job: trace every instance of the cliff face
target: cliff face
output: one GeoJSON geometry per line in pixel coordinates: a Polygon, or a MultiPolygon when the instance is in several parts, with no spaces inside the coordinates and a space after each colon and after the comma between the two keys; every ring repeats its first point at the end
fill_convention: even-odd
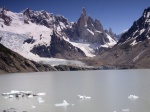
{"type": "Polygon", "coordinates": [[[49,65],[39,64],[33,61],[31,61],[14,52],[7,48],[1,44],[0,45],[0,73],[8,73],[23,72],[33,72],[48,71],[55,71],[56,69],[49,65]]]}
{"type": "Polygon", "coordinates": [[[82,57],[82,58],[86,57],[83,51],[76,47],[71,44],[63,39],[59,37],[57,33],[53,31],[53,35],[51,37],[51,42],[50,46],[34,46],[34,47],[31,51],[32,53],[37,54],[42,57],[54,57],[58,58],[73,59],[77,59],[82,57]]]}
{"type": "Polygon", "coordinates": [[[133,24],[129,29],[129,30],[124,33],[118,42],[113,48],[109,49],[107,49],[107,51],[100,54],[97,59],[93,59],[95,60],[95,62],[92,60],[91,62],[98,65],[115,65],[119,66],[123,65],[128,66],[132,68],[150,68],[150,30],[150,7],[148,7],[148,8],[144,10],[143,15],[136,21],[133,24]]]}
{"type": "Polygon", "coordinates": [[[107,33],[104,29],[102,25],[99,20],[95,19],[94,21],[93,18],[87,15],[85,8],[83,8],[81,15],[77,22],[72,26],[72,31],[73,29],[72,33],[70,29],[69,33],[72,36],[68,36],[74,40],[82,40],[83,42],[96,43],[100,44],[101,45],[105,45],[107,43],[113,43],[113,46],[116,42],[117,41],[113,38],[111,38],[115,36],[111,36],[108,32],[107,33]]]}

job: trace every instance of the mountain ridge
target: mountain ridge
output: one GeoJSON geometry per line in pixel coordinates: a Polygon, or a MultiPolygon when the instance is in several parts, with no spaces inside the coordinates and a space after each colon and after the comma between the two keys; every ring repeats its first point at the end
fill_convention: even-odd
{"type": "Polygon", "coordinates": [[[94,64],[98,66],[101,65],[112,65],[123,66],[127,66],[130,68],[150,68],[150,63],[149,65],[150,59],[150,21],[150,7],[149,7],[145,9],[141,17],[136,21],[133,24],[129,29],[129,30],[125,32],[115,46],[110,49],[108,49],[104,52],[101,53],[96,59],[92,59],[92,63],[94,66],[94,64]]]}
{"type": "Polygon", "coordinates": [[[43,10],[41,11],[35,11],[31,10],[28,8],[24,10],[20,13],[14,13],[10,11],[5,8],[1,8],[0,19],[1,29],[2,33],[0,35],[2,38],[2,44],[6,45],[6,47],[10,48],[10,49],[15,51],[27,58],[31,58],[30,54],[31,55],[35,57],[36,56],[48,58],[55,58],[72,59],[76,59],[91,56],[95,56],[96,49],[102,47],[111,47],[116,44],[116,40],[113,39],[103,28],[100,22],[96,19],[94,23],[93,24],[93,19],[89,16],[86,15],[86,11],[84,8],[83,10],[85,14],[82,14],[81,15],[78,21],[73,23],[69,22],[68,19],[64,18],[64,16],[59,15],[54,15],[43,10]],[[58,44],[59,48],[55,48],[58,46],[53,46],[53,49],[60,49],[59,52],[54,52],[52,53],[56,53],[52,55],[50,52],[51,47],[51,43],[54,45],[58,44]],[[51,42],[51,35],[52,37],[54,31],[57,35],[57,41],[55,41],[51,42]],[[86,28],[82,31],[81,27],[79,26],[83,27],[86,25],[81,23],[87,22],[87,28],[86,28]],[[15,41],[18,37],[22,37],[22,41],[18,39],[21,42],[17,43],[15,41]],[[62,50],[66,51],[67,52],[63,54],[62,50]],[[2,17],[5,16],[11,19],[4,18],[2,17]],[[37,51],[37,47],[41,52],[37,51]],[[83,15],[84,20],[82,20],[82,15],[83,15]],[[8,36],[10,41],[7,41],[8,36]],[[20,48],[16,48],[16,43],[18,47],[20,48]],[[71,47],[71,48],[72,49],[68,50],[67,49],[71,47]],[[8,23],[4,22],[8,20],[8,23]],[[65,56],[69,54],[71,56],[65,56]],[[84,15],[86,19],[88,20],[84,19],[84,15]],[[14,34],[9,34],[12,33],[14,34]],[[62,47],[65,46],[67,47],[62,47]],[[78,51],[80,52],[75,52],[78,51]]]}

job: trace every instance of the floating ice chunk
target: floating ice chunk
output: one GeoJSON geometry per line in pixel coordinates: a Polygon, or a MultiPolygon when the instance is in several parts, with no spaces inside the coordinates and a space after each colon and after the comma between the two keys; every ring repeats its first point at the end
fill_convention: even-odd
{"type": "Polygon", "coordinates": [[[16,90],[11,90],[10,94],[19,94],[21,92],[16,90]]]}
{"type": "Polygon", "coordinates": [[[38,99],[39,104],[40,103],[46,102],[40,97],[38,99]]]}
{"type": "Polygon", "coordinates": [[[90,99],[92,98],[88,96],[84,96],[78,95],[77,97],[80,99],[90,99]]]}
{"type": "Polygon", "coordinates": [[[31,104],[31,108],[36,108],[36,106],[32,105],[31,104]]]}
{"type": "Polygon", "coordinates": [[[7,96],[11,94],[9,93],[2,93],[3,96],[7,96]]]}
{"type": "Polygon", "coordinates": [[[77,97],[80,99],[84,99],[84,96],[78,95],[77,97]]]}
{"type": "Polygon", "coordinates": [[[84,96],[86,100],[87,99],[91,99],[92,98],[88,96],[84,96]]]}
{"type": "Polygon", "coordinates": [[[41,96],[46,95],[46,93],[39,93],[35,95],[41,96]]]}
{"type": "Polygon", "coordinates": [[[139,97],[135,95],[131,95],[127,97],[130,99],[138,99],[139,97]]]}
{"type": "Polygon", "coordinates": [[[9,98],[13,98],[13,95],[9,95],[9,98]]]}
{"type": "Polygon", "coordinates": [[[122,109],[123,112],[129,112],[131,110],[127,109],[122,109]]]}
{"type": "Polygon", "coordinates": [[[57,106],[66,106],[70,105],[69,102],[68,104],[66,100],[63,100],[63,103],[57,104],[54,105],[57,106]]]}
{"type": "Polygon", "coordinates": [[[20,91],[12,90],[11,90],[10,94],[13,94],[20,93],[20,91]]]}
{"type": "Polygon", "coordinates": [[[31,91],[20,91],[23,93],[27,95],[30,95],[34,93],[31,91]]]}
{"type": "Polygon", "coordinates": [[[20,94],[20,91],[12,90],[11,92],[3,93],[1,94],[4,96],[12,95],[19,94],[20,94]]]}
{"type": "Polygon", "coordinates": [[[33,95],[32,94],[27,97],[29,98],[33,98],[33,95]]]}
{"type": "Polygon", "coordinates": [[[45,93],[40,93],[36,94],[31,91],[21,91],[11,90],[11,92],[3,93],[1,94],[4,96],[5,96],[9,98],[9,97],[13,97],[13,96],[19,98],[17,97],[22,97],[26,96],[27,98],[31,98],[35,96],[41,96],[47,94],[45,93]],[[11,95],[11,96],[10,96],[10,95],[11,95]]]}

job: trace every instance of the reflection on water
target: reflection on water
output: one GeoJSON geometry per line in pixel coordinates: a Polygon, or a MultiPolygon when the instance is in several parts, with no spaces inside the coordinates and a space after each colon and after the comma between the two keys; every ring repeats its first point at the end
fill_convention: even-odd
{"type": "Polygon", "coordinates": [[[0,75],[0,93],[4,93],[8,92],[12,90],[27,91],[32,91],[35,93],[41,93],[45,91],[46,95],[33,97],[34,98],[26,98],[28,97],[18,98],[15,97],[11,98],[6,98],[1,95],[0,98],[0,111],[11,108],[15,108],[20,111],[35,112],[99,112],[126,112],[130,111],[137,112],[150,112],[150,74],[149,76],[150,70],[111,70],[107,71],[106,70],[102,71],[94,71],[60,72],[56,72],[34,73],[10,74],[0,75]],[[55,104],[67,104],[67,106],[55,106],[55,104]],[[82,100],[82,98],[80,99],[78,95],[82,96],[83,98],[90,97],[86,99],[82,100]]]}

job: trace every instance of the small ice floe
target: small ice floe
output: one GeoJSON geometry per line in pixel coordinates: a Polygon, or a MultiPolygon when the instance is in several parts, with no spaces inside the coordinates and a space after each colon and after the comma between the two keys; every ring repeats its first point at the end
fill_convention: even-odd
{"type": "Polygon", "coordinates": [[[85,96],[77,95],[78,99],[83,99],[81,100],[86,99],[91,99],[91,97],[87,96],[85,96]]]}
{"type": "Polygon", "coordinates": [[[38,99],[39,104],[40,103],[46,102],[40,97],[38,99]]]}
{"type": "Polygon", "coordinates": [[[57,104],[54,105],[58,107],[59,106],[67,106],[71,104],[67,103],[67,101],[65,100],[63,100],[63,103],[57,104]]]}
{"type": "Polygon", "coordinates": [[[33,97],[32,93],[31,95],[28,95],[28,98],[33,98],[33,97]]]}
{"type": "Polygon", "coordinates": [[[13,95],[9,95],[9,98],[13,98],[13,95]]]}
{"type": "Polygon", "coordinates": [[[2,93],[2,96],[7,96],[11,93],[2,93]]]}
{"type": "Polygon", "coordinates": [[[7,99],[8,97],[7,96],[3,97],[7,99]]]}
{"type": "Polygon", "coordinates": [[[122,109],[123,112],[129,112],[131,110],[127,109],[122,109]]]}
{"type": "Polygon", "coordinates": [[[20,91],[12,90],[11,92],[3,93],[1,94],[4,96],[11,95],[20,94],[20,91]]]}
{"type": "Polygon", "coordinates": [[[32,95],[35,94],[31,91],[19,91],[22,93],[26,95],[32,95]]]}
{"type": "Polygon", "coordinates": [[[12,90],[11,91],[9,94],[14,95],[16,94],[20,94],[20,91],[12,90]]]}
{"type": "Polygon", "coordinates": [[[131,95],[127,97],[130,99],[138,99],[139,97],[135,95],[131,95]]]}
{"type": "Polygon", "coordinates": [[[46,93],[38,93],[35,95],[40,96],[46,95],[46,93]]]}
{"type": "MultiPolygon", "coordinates": [[[[28,98],[32,98],[34,96],[41,96],[47,94],[45,93],[38,93],[36,94],[31,91],[23,91],[11,90],[11,92],[3,93],[2,92],[2,96],[10,97],[9,96],[11,95],[15,96],[17,98],[26,96],[28,98]]],[[[12,97],[13,96],[11,96],[11,97],[12,97]]]]}
{"type": "Polygon", "coordinates": [[[37,107],[33,105],[31,105],[31,109],[32,107],[33,109],[37,107]]]}

